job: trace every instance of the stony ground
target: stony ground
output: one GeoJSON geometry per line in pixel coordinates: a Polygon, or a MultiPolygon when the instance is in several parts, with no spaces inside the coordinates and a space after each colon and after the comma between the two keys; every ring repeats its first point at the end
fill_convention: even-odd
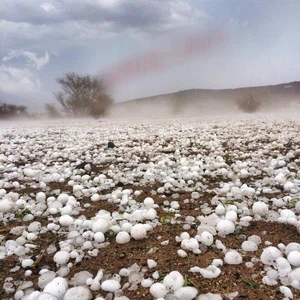
{"type": "Polygon", "coordinates": [[[267,265],[259,259],[265,248],[271,245],[279,248],[286,258],[285,248],[288,244],[300,242],[300,218],[297,204],[300,196],[300,120],[290,117],[248,117],[207,120],[162,120],[126,122],[101,121],[57,122],[15,124],[3,123],[0,130],[0,269],[0,299],[24,298],[34,291],[43,291],[44,285],[39,284],[39,277],[45,269],[56,272],[55,276],[65,278],[72,288],[75,275],[82,271],[88,271],[94,279],[99,269],[105,274],[100,283],[136,263],[139,269],[136,286],[126,275],[120,278],[122,289],[115,292],[89,288],[93,299],[102,297],[109,299],[125,296],[131,299],[153,299],[153,293],[140,282],[145,278],[152,278],[153,282],[161,282],[170,271],[179,271],[185,279],[184,286],[196,287],[198,296],[209,293],[219,294],[223,299],[284,299],[281,286],[288,286],[293,294],[293,299],[300,299],[300,289],[293,287],[288,279],[278,278],[277,284],[271,286],[263,283],[263,279],[269,269],[280,267],[267,265]],[[117,234],[129,224],[146,224],[147,234],[141,239],[130,238],[128,243],[117,242],[117,234]],[[221,274],[216,278],[205,278],[200,273],[190,272],[193,267],[207,268],[214,259],[222,259],[221,274]],[[105,241],[98,243],[94,241],[93,223],[105,216],[110,226],[104,231],[105,241]],[[242,243],[254,234],[262,238],[256,251],[250,252],[242,250],[242,243]],[[182,232],[187,232],[189,237],[198,239],[200,252],[182,247],[182,232]],[[231,234],[224,234],[216,228],[216,216],[218,220],[229,219],[236,227],[231,234]],[[66,264],[59,264],[52,259],[59,249],[75,253],[66,264]],[[224,262],[225,254],[231,249],[237,250],[242,257],[242,263],[236,264],[224,262]],[[198,236],[204,231],[209,231],[214,237],[213,245],[205,245],[198,236]],[[253,204],[260,201],[268,205],[268,211],[260,213],[253,210],[253,204]],[[41,224],[37,230],[30,230],[29,225],[37,221],[41,224]],[[154,205],[147,206],[143,200],[150,197],[154,201],[154,205]],[[65,224],[60,217],[71,216],[71,223],[65,224]],[[148,259],[152,259],[158,264],[152,268],[148,266],[148,259]],[[179,257],[178,252],[182,248],[188,257],[179,257]],[[32,259],[32,263],[23,267],[22,262],[27,259],[32,259]],[[227,211],[236,212],[237,218],[226,215],[227,211]],[[222,205],[225,213],[215,213],[222,205]],[[82,241],[74,241],[77,236],[83,237],[82,241]],[[218,247],[220,240],[226,249],[218,247]],[[10,246],[9,241],[18,241],[10,246]],[[21,235],[25,241],[17,240],[21,235]]]}

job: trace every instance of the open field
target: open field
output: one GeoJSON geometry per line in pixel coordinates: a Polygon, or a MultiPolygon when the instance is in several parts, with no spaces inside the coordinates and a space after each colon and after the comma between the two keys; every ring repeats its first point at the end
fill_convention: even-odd
{"type": "Polygon", "coordinates": [[[19,123],[0,123],[0,299],[48,300],[97,299],[181,299],[300,299],[300,119],[292,116],[245,115],[237,117],[196,119],[177,119],[138,121],[55,121],[19,123]]]}

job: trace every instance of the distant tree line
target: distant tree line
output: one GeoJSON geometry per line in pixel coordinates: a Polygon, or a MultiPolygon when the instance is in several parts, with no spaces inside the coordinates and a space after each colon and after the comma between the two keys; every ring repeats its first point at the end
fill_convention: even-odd
{"type": "MultiPolygon", "coordinates": [[[[61,77],[56,80],[60,87],[60,91],[54,93],[54,97],[57,103],[47,103],[45,106],[46,113],[49,118],[74,117],[86,117],[91,116],[95,118],[105,116],[113,104],[114,102],[111,96],[108,93],[104,81],[99,79],[98,77],[89,75],[81,76],[73,72],[70,72],[61,77]]],[[[244,93],[235,99],[235,106],[240,110],[246,113],[253,113],[258,111],[261,107],[262,102],[259,96],[250,93],[244,93]]],[[[27,117],[34,116],[27,113],[27,106],[9,104],[0,101],[0,119],[6,119],[20,117],[27,117]]],[[[182,112],[184,100],[178,96],[174,101],[173,113],[178,114],[182,112]]]]}
{"type": "Polygon", "coordinates": [[[22,105],[19,105],[9,104],[2,101],[0,101],[0,119],[7,119],[21,117],[28,117],[27,107],[22,105]]]}

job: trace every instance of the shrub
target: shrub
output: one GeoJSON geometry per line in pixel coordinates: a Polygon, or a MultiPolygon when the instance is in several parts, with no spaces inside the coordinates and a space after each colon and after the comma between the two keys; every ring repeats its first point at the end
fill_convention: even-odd
{"type": "Polygon", "coordinates": [[[237,107],[242,111],[248,113],[252,113],[257,112],[260,108],[262,103],[258,96],[254,96],[253,94],[249,93],[244,95],[243,95],[238,98],[237,98],[235,102],[237,107]]]}

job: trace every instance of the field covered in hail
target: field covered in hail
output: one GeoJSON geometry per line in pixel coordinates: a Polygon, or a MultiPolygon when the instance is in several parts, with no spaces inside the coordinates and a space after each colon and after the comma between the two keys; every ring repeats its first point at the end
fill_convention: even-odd
{"type": "Polygon", "coordinates": [[[44,300],[133,299],[199,300],[240,299],[300,299],[300,120],[295,118],[258,116],[252,116],[206,120],[184,119],[141,121],[57,121],[41,123],[0,123],[0,299],[44,300]]]}

